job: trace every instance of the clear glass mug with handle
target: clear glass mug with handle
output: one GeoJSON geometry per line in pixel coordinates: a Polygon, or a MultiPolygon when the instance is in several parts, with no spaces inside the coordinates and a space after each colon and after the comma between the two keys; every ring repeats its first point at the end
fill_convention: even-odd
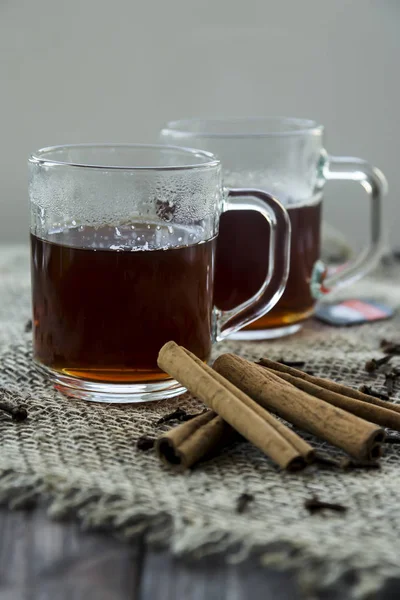
{"type": "MultiPolygon", "coordinates": [[[[161,130],[160,139],[163,143],[194,146],[213,152],[222,160],[224,185],[235,185],[239,181],[243,185],[268,191],[278,197],[289,213],[292,227],[290,273],[284,294],[272,310],[231,337],[238,339],[268,339],[296,332],[306,318],[312,315],[317,299],[328,292],[350,283],[361,277],[374,267],[382,252],[382,215],[381,201],[386,189],[386,180],[380,171],[359,158],[329,156],[323,146],[324,127],[311,120],[275,117],[260,118],[212,119],[195,119],[172,121],[161,130]],[[327,277],[327,269],[320,259],[321,215],[323,187],[329,180],[349,180],[359,182],[367,193],[370,203],[370,231],[368,244],[356,259],[337,272],[327,277]]],[[[265,240],[270,234],[261,219],[255,213],[245,212],[239,216],[232,213],[222,216],[217,247],[217,274],[215,300],[218,307],[229,309],[234,303],[243,301],[253,294],[265,274],[265,240]],[[230,280],[230,287],[219,284],[225,280],[230,280]]]]}
{"type": "Polygon", "coordinates": [[[158,351],[170,339],[186,347],[205,362],[209,357],[212,343],[241,328],[273,306],[283,292],[289,269],[290,222],[286,210],[270,194],[250,189],[226,189],[222,187],[220,162],[208,152],[166,146],[126,145],[77,145],[44,148],[29,158],[30,186],[33,323],[33,351],[36,364],[60,390],[69,395],[89,400],[109,402],[129,402],[153,400],[175,396],[185,390],[157,367],[158,351]],[[255,211],[264,219],[270,232],[269,239],[265,238],[265,257],[271,256],[263,280],[253,296],[229,310],[217,310],[213,304],[215,249],[221,213],[245,210],[255,211]]]}

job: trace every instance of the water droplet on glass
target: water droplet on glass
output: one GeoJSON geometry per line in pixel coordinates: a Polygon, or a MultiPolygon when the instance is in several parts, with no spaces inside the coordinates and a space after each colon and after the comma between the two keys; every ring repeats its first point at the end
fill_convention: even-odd
{"type": "Polygon", "coordinates": [[[118,227],[115,227],[115,235],[118,237],[122,237],[122,235],[118,227]]]}
{"type": "Polygon", "coordinates": [[[151,228],[150,224],[148,224],[147,227],[148,230],[152,229],[151,228]]]}
{"type": "Polygon", "coordinates": [[[168,226],[168,232],[169,234],[173,234],[174,231],[172,226],[168,226]]]}
{"type": "Polygon", "coordinates": [[[133,225],[131,225],[131,229],[134,230],[135,230],[135,226],[133,225]]]}
{"type": "Polygon", "coordinates": [[[177,240],[179,243],[183,241],[183,238],[182,237],[178,237],[178,240],[177,240]]]}
{"type": "Polygon", "coordinates": [[[157,225],[156,228],[157,231],[160,231],[161,230],[161,226],[159,225],[157,225]]]}

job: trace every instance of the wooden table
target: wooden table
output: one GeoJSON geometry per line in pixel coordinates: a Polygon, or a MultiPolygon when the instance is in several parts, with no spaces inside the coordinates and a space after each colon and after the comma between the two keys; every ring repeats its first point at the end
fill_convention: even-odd
{"type": "MultiPolygon", "coordinates": [[[[41,507],[30,511],[13,512],[0,508],[0,600],[279,600],[301,600],[309,598],[296,584],[294,575],[258,567],[254,560],[238,565],[226,565],[223,560],[214,558],[189,563],[172,557],[169,553],[149,550],[141,539],[129,544],[117,540],[105,533],[86,533],[81,531],[76,523],[50,521],[41,507]]],[[[351,576],[333,589],[319,596],[320,600],[346,600],[353,577],[351,576]]],[[[397,600],[400,596],[400,581],[390,580],[374,600],[397,600]]]]}

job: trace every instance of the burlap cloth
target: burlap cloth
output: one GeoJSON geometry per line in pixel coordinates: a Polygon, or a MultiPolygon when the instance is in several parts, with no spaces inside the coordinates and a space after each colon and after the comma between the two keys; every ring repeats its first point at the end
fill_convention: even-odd
{"type": "MultiPolygon", "coordinates": [[[[159,463],[152,451],[144,452],[136,449],[136,440],[143,434],[154,435],[158,430],[155,421],[179,405],[191,410],[199,409],[199,402],[187,396],[181,399],[128,407],[100,405],[67,399],[55,391],[34,369],[31,360],[31,335],[23,330],[30,315],[30,290],[27,248],[3,247],[0,252],[0,385],[16,397],[23,396],[29,411],[29,420],[19,424],[0,419],[0,501],[17,508],[41,499],[49,502],[49,513],[53,518],[68,515],[79,518],[85,527],[106,527],[127,538],[145,533],[149,542],[160,543],[180,554],[224,553],[231,560],[240,560],[256,550],[263,564],[275,564],[280,569],[295,568],[302,584],[309,593],[348,577],[353,597],[366,598],[389,576],[400,576],[400,447],[387,446],[381,470],[341,472],[310,468],[299,474],[282,473],[259,451],[247,443],[238,444],[187,474],[173,474],[159,463]],[[323,500],[341,503],[349,508],[345,514],[325,513],[310,515],[304,507],[304,501],[316,493],[323,500]],[[237,498],[243,491],[255,497],[243,514],[236,513],[237,498]]],[[[228,350],[253,358],[266,354],[272,358],[303,359],[314,372],[355,386],[369,380],[362,367],[366,359],[379,354],[379,340],[383,337],[400,337],[400,317],[389,321],[353,328],[330,328],[311,320],[297,336],[269,343],[226,342],[215,347],[216,354],[228,350]]],[[[392,305],[400,305],[400,269],[392,266],[355,287],[353,293],[389,300],[392,305]]],[[[382,377],[372,383],[379,389],[382,377]]],[[[318,448],[324,444],[312,440],[318,448]]]]}

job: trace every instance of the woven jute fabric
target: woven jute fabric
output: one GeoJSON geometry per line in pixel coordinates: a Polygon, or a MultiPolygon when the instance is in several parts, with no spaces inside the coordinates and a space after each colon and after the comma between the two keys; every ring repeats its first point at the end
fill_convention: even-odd
{"type": "MultiPolygon", "coordinates": [[[[348,577],[354,598],[367,598],[387,577],[400,575],[400,447],[387,445],[380,470],[357,470],[346,472],[311,467],[297,474],[282,473],[256,448],[245,442],[229,447],[218,456],[185,474],[175,474],[159,463],[152,450],[145,452],[135,448],[140,435],[155,435],[169,425],[157,426],[158,419],[180,406],[194,413],[203,405],[188,394],[178,399],[141,405],[117,406],[96,404],[64,398],[34,368],[31,358],[31,334],[24,329],[30,314],[30,291],[28,249],[21,247],[3,247],[0,251],[0,383],[2,394],[24,402],[29,410],[29,420],[18,424],[0,416],[0,502],[19,507],[41,500],[48,503],[50,517],[77,517],[86,528],[105,527],[126,538],[144,534],[149,542],[168,546],[174,553],[199,556],[209,553],[223,553],[230,560],[240,561],[254,551],[262,563],[296,570],[303,586],[310,592],[333,585],[340,579],[348,577]],[[340,503],[349,508],[345,514],[326,512],[310,515],[303,504],[314,495],[323,500],[340,503]],[[255,497],[242,514],[237,513],[237,499],[244,492],[255,497]]],[[[362,368],[367,358],[380,355],[379,339],[400,337],[400,318],[354,328],[331,328],[311,319],[296,336],[272,342],[223,342],[215,347],[215,355],[228,350],[252,359],[262,356],[305,360],[307,369],[353,386],[366,382],[381,390],[384,376],[369,377],[362,368]]],[[[393,266],[353,287],[353,295],[378,298],[398,307],[400,303],[399,269],[393,266]]],[[[316,447],[327,449],[327,445],[310,436],[306,436],[316,447]]],[[[330,446],[329,452],[340,453],[330,446]]]]}

